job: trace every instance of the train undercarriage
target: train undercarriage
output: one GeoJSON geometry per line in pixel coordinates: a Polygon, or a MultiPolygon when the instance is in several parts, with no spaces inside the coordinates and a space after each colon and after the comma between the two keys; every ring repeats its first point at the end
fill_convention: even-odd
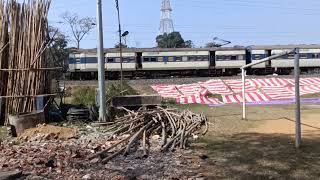
{"type": "MultiPolygon", "coordinates": [[[[142,70],[132,71],[124,71],[122,76],[126,79],[153,79],[162,78],[177,77],[175,78],[184,77],[213,77],[232,76],[236,76],[241,73],[240,69],[236,68],[232,69],[217,69],[213,68],[213,69],[189,70],[176,70],[164,71],[160,70],[156,71],[146,71],[142,70]]],[[[274,68],[268,67],[270,68],[260,68],[248,69],[247,72],[248,75],[257,75],[259,76],[276,74],[281,75],[289,75],[293,74],[293,68],[274,68]]],[[[66,75],[67,79],[74,80],[98,80],[98,72],[85,72],[78,71],[74,72],[70,72],[66,75]]],[[[121,76],[119,71],[115,71],[111,72],[105,72],[105,78],[109,80],[115,80],[120,79],[121,76]]],[[[320,74],[320,67],[315,67],[313,68],[301,68],[301,74],[320,74]]]]}

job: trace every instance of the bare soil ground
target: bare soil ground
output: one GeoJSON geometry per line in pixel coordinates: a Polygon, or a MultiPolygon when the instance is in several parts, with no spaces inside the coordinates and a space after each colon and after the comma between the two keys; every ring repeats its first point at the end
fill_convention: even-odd
{"type": "Polygon", "coordinates": [[[294,140],[294,107],[290,106],[263,106],[249,107],[248,117],[247,121],[241,120],[241,106],[210,107],[195,105],[191,105],[179,107],[191,109],[199,113],[203,113],[210,117],[211,127],[210,133],[192,148],[199,153],[207,154],[209,158],[205,162],[197,171],[209,179],[318,179],[320,175],[320,106],[316,105],[304,105],[302,108],[302,114],[303,146],[300,150],[295,149],[294,140]]]}
{"type": "Polygon", "coordinates": [[[75,129],[63,127],[61,127],[50,125],[41,125],[37,127],[25,130],[21,135],[20,138],[28,140],[38,138],[53,139],[57,139],[66,140],[71,139],[77,137],[78,131],[75,129]]]}
{"type": "MultiPolygon", "coordinates": [[[[139,160],[131,159],[117,159],[113,164],[100,168],[103,173],[110,174],[111,169],[118,167],[122,174],[138,176],[148,174],[150,175],[137,179],[155,179],[151,175],[160,174],[155,177],[168,177],[162,179],[185,179],[198,177],[204,179],[311,179],[319,179],[320,175],[320,105],[302,105],[302,120],[303,140],[301,149],[296,149],[294,143],[294,106],[248,106],[248,121],[242,120],[242,109],[240,105],[217,107],[209,107],[205,105],[187,105],[181,106],[172,105],[182,109],[189,109],[197,113],[203,113],[210,119],[210,130],[208,134],[191,146],[191,151],[177,152],[177,157],[166,156],[139,160]],[[116,163],[123,163],[117,167],[116,163]]],[[[133,86],[140,94],[150,94],[154,93],[151,89],[148,84],[138,84],[133,86]]],[[[88,169],[87,173],[91,173],[91,169],[88,169]]],[[[311,97],[319,97],[317,94],[311,97]]]]}
{"type": "MultiPolygon", "coordinates": [[[[204,161],[199,162],[200,168],[196,168],[192,170],[195,174],[200,174],[207,179],[319,179],[320,175],[320,105],[303,105],[301,110],[302,114],[302,136],[303,134],[302,148],[297,150],[294,143],[295,123],[295,107],[287,105],[281,106],[252,106],[248,107],[248,121],[241,120],[242,107],[238,105],[219,107],[209,107],[205,105],[187,105],[177,107],[190,109],[198,113],[203,113],[209,117],[211,125],[209,134],[198,143],[192,146],[193,150],[199,154],[206,154],[209,158],[204,161]]],[[[148,84],[138,84],[132,86],[140,93],[150,94],[154,93],[148,84]]],[[[304,96],[308,98],[320,97],[319,94],[304,96]]],[[[189,158],[194,159],[191,155],[189,158]]],[[[195,166],[190,166],[191,169],[195,166]]]]}

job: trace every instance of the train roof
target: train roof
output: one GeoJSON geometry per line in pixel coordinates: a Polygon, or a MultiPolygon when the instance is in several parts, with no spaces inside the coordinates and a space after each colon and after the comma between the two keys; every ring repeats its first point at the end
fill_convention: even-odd
{"type": "MultiPolygon", "coordinates": [[[[247,48],[243,46],[238,46],[236,47],[230,47],[212,48],[125,48],[124,47],[123,52],[167,52],[172,51],[176,52],[187,51],[216,51],[218,50],[223,51],[240,50],[244,50],[247,48]]],[[[71,49],[70,51],[73,53],[96,53],[97,51],[97,49],[71,49]]],[[[117,48],[107,48],[109,49],[104,49],[104,52],[107,53],[115,53],[119,52],[119,49],[117,48]]]]}
{"type": "Polygon", "coordinates": [[[257,50],[264,50],[281,49],[292,49],[296,48],[307,49],[320,49],[320,45],[316,44],[304,45],[306,44],[302,44],[298,45],[265,45],[251,46],[247,47],[250,49],[257,50]]]}
{"type": "MultiPolygon", "coordinates": [[[[124,47],[123,52],[127,53],[134,52],[167,52],[171,51],[175,52],[188,51],[222,51],[243,50],[249,49],[256,50],[262,50],[283,49],[292,49],[296,48],[307,49],[320,49],[320,45],[316,44],[307,45],[303,44],[299,45],[254,45],[246,47],[244,46],[225,47],[207,48],[125,48],[124,47]]],[[[72,53],[97,53],[97,49],[70,49],[71,54],[72,53]]],[[[104,53],[118,53],[120,49],[116,48],[106,48],[105,50],[104,48],[104,53]]]]}

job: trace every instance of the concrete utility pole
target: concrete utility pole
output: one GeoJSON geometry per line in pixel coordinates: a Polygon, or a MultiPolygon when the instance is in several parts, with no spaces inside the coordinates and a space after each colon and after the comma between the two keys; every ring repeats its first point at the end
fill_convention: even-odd
{"type": "Polygon", "coordinates": [[[247,116],[246,115],[246,93],[245,80],[246,82],[245,78],[246,74],[246,69],[244,68],[242,68],[242,92],[243,104],[242,102],[243,109],[242,116],[243,114],[242,119],[245,120],[246,120],[247,116]]]}
{"type": "Polygon", "coordinates": [[[295,112],[296,120],[296,134],[295,132],[296,141],[295,146],[296,144],[296,148],[300,148],[301,144],[301,119],[300,102],[300,71],[299,54],[299,50],[297,47],[294,52],[295,54],[294,66],[295,80],[295,96],[296,108],[295,112]]]}
{"type": "Polygon", "coordinates": [[[105,122],[106,120],[106,106],[105,77],[105,65],[104,56],[103,37],[103,32],[102,13],[102,5],[101,0],[97,0],[97,32],[98,36],[97,43],[97,48],[98,66],[98,70],[99,90],[99,100],[100,104],[99,113],[99,121],[101,122],[105,122]]]}

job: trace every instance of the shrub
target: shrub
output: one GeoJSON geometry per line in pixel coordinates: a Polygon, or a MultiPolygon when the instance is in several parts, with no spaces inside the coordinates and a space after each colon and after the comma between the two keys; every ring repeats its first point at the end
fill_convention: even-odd
{"type": "MultiPolygon", "coordinates": [[[[72,104],[77,105],[84,105],[88,107],[97,104],[95,103],[96,95],[96,91],[94,87],[81,87],[73,93],[72,104]]],[[[121,87],[119,83],[114,83],[116,84],[111,84],[106,90],[106,98],[107,106],[110,107],[112,98],[116,96],[119,96],[124,95],[122,96],[129,95],[136,95],[137,93],[133,88],[126,83],[123,84],[123,90],[121,90],[121,87]]]]}
{"type": "Polygon", "coordinates": [[[88,107],[94,105],[95,103],[95,99],[96,93],[95,88],[91,87],[82,87],[77,90],[76,91],[73,95],[72,102],[72,104],[77,105],[84,105],[88,107]]]}

